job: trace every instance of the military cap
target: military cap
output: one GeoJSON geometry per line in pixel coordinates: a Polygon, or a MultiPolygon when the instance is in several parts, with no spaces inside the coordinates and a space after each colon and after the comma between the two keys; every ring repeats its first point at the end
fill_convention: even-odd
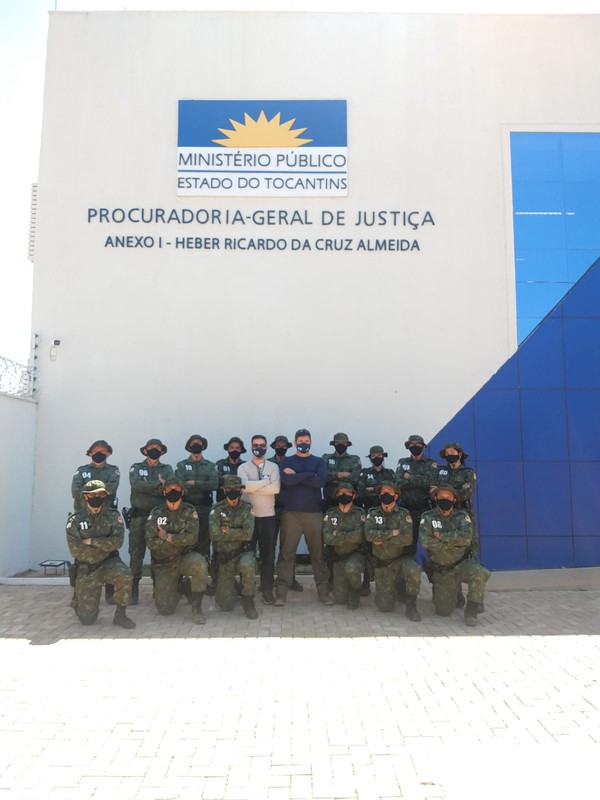
{"type": "Polygon", "coordinates": [[[185,482],[175,476],[171,476],[166,479],[162,485],[162,489],[163,493],[168,489],[172,487],[180,487],[185,493],[185,482]]]}
{"type": "Polygon", "coordinates": [[[456,501],[458,501],[459,497],[457,491],[451,486],[446,484],[442,484],[432,489],[431,494],[432,498],[436,498],[439,492],[443,490],[453,494],[456,501]]]}
{"type": "Polygon", "coordinates": [[[462,454],[462,460],[468,458],[468,454],[464,452],[462,446],[455,442],[447,442],[444,446],[440,451],[440,457],[445,458],[445,453],[448,448],[456,449],[458,453],[462,454]]]}
{"type": "Polygon", "coordinates": [[[81,491],[82,494],[97,494],[102,492],[108,495],[104,482],[99,480],[90,480],[85,483],[81,491]]]}
{"type": "Polygon", "coordinates": [[[144,455],[146,455],[145,451],[151,447],[151,445],[157,445],[161,449],[163,456],[167,451],[167,447],[163,444],[161,440],[157,438],[150,438],[144,446],[140,448],[140,452],[144,455]]]}
{"type": "Polygon", "coordinates": [[[97,440],[91,444],[86,454],[89,456],[92,450],[96,447],[104,447],[111,455],[113,452],[113,448],[104,440],[97,440]]]}
{"type": "Polygon", "coordinates": [[[229,474],[225,476],[224,481],[224,489],[233,488],[240,488],[245,489],[246,487],[242,482],[241,478],[236,475],[229,474]]]}
{"type": "Polygon", "coordinates": [[[411,442],[422,444],[423,446],[427,446],[422,436],[414,434],[411,434],[405,442],[404,445],[407,449],[409,447],[411,442]]]}
{"type": "Polygon", "coordinates": [[[349,439],[346,433],[340,432],[335,434],[329,444],[334,445],[339,442],[347,442],[348,446],[352,446],[352,442],[349,439]]]}
{"type": "Polygon", "coordinates": [[[388,453],[384,451],[383,447],[376,445],[370,447],[369,454],[367,457],[369,457],[375,454],[380,455],[384,457],[388,457],[388,453]]]}
{"type": "Polygon", "coordinates": [[[352,492],[350,493],[356,494],[356,491],[352,484],[348,482],[341,482],[337,487],[335,492],[336,497],[341,490],[352,492]]]}
{"type": "Polygon", "coordinates": [[[191,452],[190,445],[193,440],[200,440],[202,443],[205,450],[207,449],[208,445],[208,440],[204,437],[199,434],[192,434],[188,439],[185,446],[185,451],[191,452]]]}
{"type": "Polygon", "coordinates": [[[228,450],[230,445],[235,442],[240,444],[242,454],[247,452],[245,448],[244,444],[241,438],[236,436],[232,436],[227,443],[223,445],[224,450],[228,450]]]}
{"type": "Polygon", "coordinates": [[[272,444],[271,442],[270,447],[274,449],[278,442],[283,442],[288,450],[293,445],[289,441],[285,435],[279,435],[274,438],[272,444]]]}
{"type": "Polygon", "coordinates": [[[378,486],[377,489],[377,494],[381,494],[384,488],[389,487],[387,488],[392,488],[396,494],[400,495],[401,493],[400,489],[399,489],[395,483],[389,482],[384,482],[384,483],[378,486]]]}

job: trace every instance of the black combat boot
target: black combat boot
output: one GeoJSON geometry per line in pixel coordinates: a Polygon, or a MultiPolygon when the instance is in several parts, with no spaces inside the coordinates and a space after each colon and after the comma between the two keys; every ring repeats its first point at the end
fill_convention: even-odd
{"type": "Polygon", "coordinates": [[[190,578],[185,576],[181,576],[178,581],[178,592],[181,596],[185,596],[188,601],[191,605],[193,602],[193,594],[191,587],[191,582],[190,578]]]}
{"type": "Polygon", "coordinates": [[[241,599],[243,608],[245,615],[248,619],[254,620],[258,618],[258,614],[254,604],[254,598],[247,596],[242,596],[241,599]]]}
{"type": "Polygon", "coordinates": [[[477,608],[478,604],[471,601],[467,601],[464,613],[464,620],[466,625],[470,627],[475,627],[477,624],[477,608]]]}
{"type": "Polygon", "coordinates": [[[474,604],[476,607],[477,613],[479,614],[484,613],[485,609],[485,607],[483,603],[479,603],[475,602],[474,604]]]}
{"type": "Polygon", "coordinates": [[[396,595],[399,601],[403,603],[407,603],[407,596],[406,585],[405,581],[401,579],[397,582],[395,587],[396,591],[396,595]]]}
{"type": "Polygon", "coordinates": [[[135,629],[137,624],[126,615],[126,606],[121,605],[117,605],[115,613],[113,620],[113,624],[117,625],[126,629],[135,629]]]}
{"type": "Polygon", "coordinates": [[[421,621],[421,616],[416,607],[416,595],[410,595],[406,594],[406,603],[405,614],[407,618],[411,621],[421,621]]]}
{"type": "Polygon", "coordinates": [[[139,601],[139,586],[140,578],[134,578],[133,580],[131,594],[130,605],[137,605],[139,601]]]}
{"type": "Polygon", "coordinates": [[[361,589],[359,590],[360,596],[365,597],[369,596],[371,593],[370,582],[370,578],[368,572],[369,571],[365,571],[364,575],[361,589]]]}
{"type": "Polygon", "coordinates": [[[350,589],[347,604],[347,610],[355,610],[359,607],[361,594],[361,589],[350,589]]]}
{"type": "Polygon", "coordinates": [[[190,589],[190,599],[192,611],[191,617],[194,624],[205,624],[206,620],[201,607],[204,592],[192,592],[190,589]]]}
{"type": "Polygon", "coordinates": [[[115,590],[114,585],[107,583],[105,586],[105,599],[107,604],[111,605],[115,605],[114,592],[115,590]]]}
{"type": "Polygon", "coordinates": [[[457,591],[456,608],[461,608],[465,607],[465,597],[462,591],[462,585],[460,584],[459,583],[457,591]]]}
{"type": "Polygon", "coordinates": [[[295,576],[294,576],[290,585],[290,590],[298,593],[303,592],[303,585],[299,583],[295,576]]]}

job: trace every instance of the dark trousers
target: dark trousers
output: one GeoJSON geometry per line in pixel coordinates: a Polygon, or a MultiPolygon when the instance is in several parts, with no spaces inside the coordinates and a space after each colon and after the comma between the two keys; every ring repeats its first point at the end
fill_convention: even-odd
{"type": "Polygon", "coordinates": [[[275,553],[278,528],[276,517],[255,517],[252,545],[255,553],[258,545],[258,555],[260,562],[260,577],[261,591],[272,591],[274,583],[274,575],[275,553]]]}

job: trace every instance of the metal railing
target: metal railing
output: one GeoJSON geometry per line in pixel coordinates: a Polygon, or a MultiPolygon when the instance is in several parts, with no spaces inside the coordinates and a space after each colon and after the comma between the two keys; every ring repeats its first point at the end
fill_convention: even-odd
{"type": "Polygon", "coordinates": [[[34,381],[33,368],[24,365],[2,356],[0,356],[0,392],[3,393],[21,397],[34,397],[34,381]]]}

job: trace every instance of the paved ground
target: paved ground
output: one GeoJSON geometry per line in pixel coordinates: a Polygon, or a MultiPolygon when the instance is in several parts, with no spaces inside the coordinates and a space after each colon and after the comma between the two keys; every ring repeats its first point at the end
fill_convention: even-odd
{"type": "Polygon", "coordinates": [[[425,585],[419,625],[405,621],[402,607],[387,616],[376,611],[369,597],[358,612],[319,606],[309,578],[304,594],[290,595],[285,609],[260,606],[258,622],[246,621],[239,607],[229,615],[211,609],[205,628],[190,624],[188,607],[181,604],[174,618],[157,617],[151,601],[151,587],[143,586],[142,604],[130,612],[139,625],[132,633],[111,625],[112,609],[104,606],[96,626],[83,628],[68,607],[71,592],[64,586],[0,586],[0,798],[24,800],[107,798],[114,800],[228,799],[232,800],[377,799],[553,798],[598,796],[597,762],[600,755],[600,590],[490,592],[478,628],[466,629],[459,611],[450,619],[436,618],[425,585]]]}

